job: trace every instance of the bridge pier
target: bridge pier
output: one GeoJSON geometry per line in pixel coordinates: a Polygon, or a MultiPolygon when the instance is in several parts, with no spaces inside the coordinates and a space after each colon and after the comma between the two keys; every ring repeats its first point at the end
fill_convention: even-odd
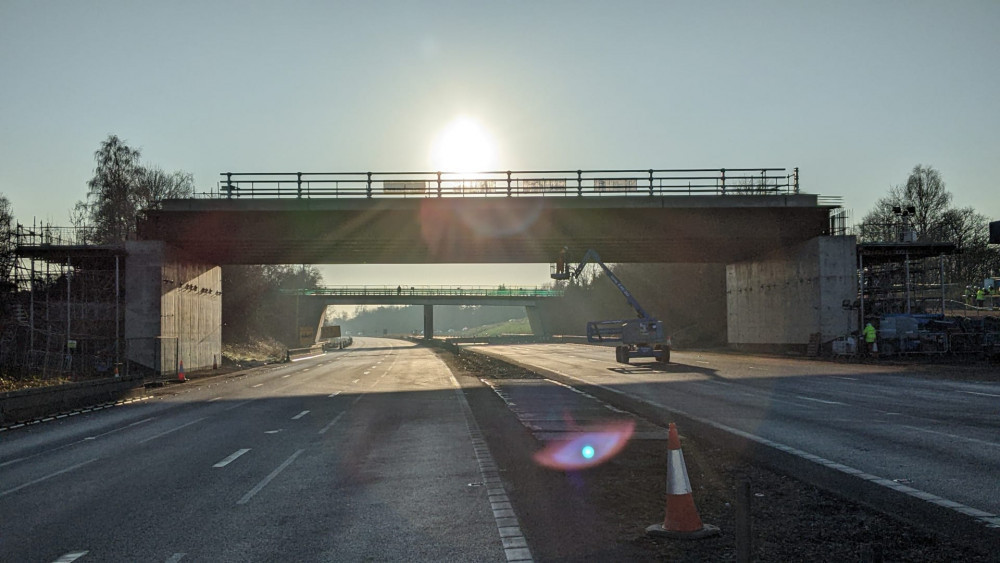
{"type": "Polygon", "coordinates": [[[433,323],[433,305],[429,304],[424,304],[424,339],[432,339],[434,334],[433,323]]]}
{"type": "Polygon", "coordinates": [[[537,306],[525,306],[525,310],[527,315],[530,327],[533,335],[539,338],[547,338],[551,335],[545,322],[542,313],[537,306]]]}

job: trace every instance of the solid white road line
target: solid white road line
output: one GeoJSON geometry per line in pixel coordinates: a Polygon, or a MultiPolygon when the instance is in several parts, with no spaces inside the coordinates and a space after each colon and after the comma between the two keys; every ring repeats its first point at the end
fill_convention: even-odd
{"type": "Polygon", "coordinates": [[[327,396],[331,398],[338,396],[341,392],[342,391],[337,391],[327,396]]]}
{"type": "Polygon", "coordinates": [[[961,392],[969,394],[977,395],[982,396],[996,397],[1000,397],[1000,394],[995,394],[978,392],[966,391],[961,391],[961,392]]]}
{"type": "Polygon", "coordinates": [[[830,376],[837,379],[856,381],[860,380],[857,378],[843,376],[830,376]]]}
{"type": "Polygon", "coordinates": [[[973,443],[996,447],[1000,447],[1000,443],[977,439],[954,434],[931,430],[909,425],[900,425],[900,426],[918,431],[947,437],[970,442],[973,443]]]}
{"type": "Polygon", "coordinates": [[[217,401],[222,399],[222,397],[220,396],[209,400],[208,402],[212,402],[217,401]]]}
{"type": "Polygon", "coordinates": [[[292,416],[292,420],[296,420],[300,419],[311,411],[307,410],[304,410],[298,414],[293,417],[292,416]]]}
{"type": "Polygon", "coordinates": [[[76,552],[68,553],[62,556],[52,563],[70,563],[89,553],[89,551],[82,551],[76,552]]]}
{"type": "Polygon", "coordinates": [[[0,492],[0,497],[2,497],[46,480],[68,472],[83,466],[97,460],[99,458],[94,458],[84,462],[74,465],[39,478],[11,489],[0,492]]]}
{"type": "Polygon", "coordinates": [[[89,436],[77,441],[32,455],[21,458],[15,459],[0,463],[0,467],[2,467],[18,462],[33,458],[43,454],[50,453],[79,444],[86,441],[90,441],[111,434],[154,420],[157,417],[150,417],[104,433],[94,436],[89,436]]]}
{"type": "Polygon", "coordinates": [[[304,452],[304,449],[300,449],[293,454],[252,489],[241,498],[236,504],[240,505],[245,504],[255,495],[261,490],[272,480],[293,462],[300,454],[304,452]]]}
{"type": "Polygon", "coordinates": [[[203,417],[187,423],[182,425],[161,433],[145,439],[137,443],[142,444],[166,435],[174,432],[191,425],[201,421],[207,417],[203,417]]]}
{"type": "Polygon", "coordinates": [[[796,395],[797,398],[826,404],[837,405],[842,405],[846,406],[848,404],[841,402],[824,400],[800,395],[796,395]]]}
{"type": "Polygon", "coordinates": [[[227,411],[232,410],[239,407],[249,403],[253,401],[252,400],[248,400],[233,405],[224,409],[227,411]]]}
{"type": "Polygon", "coordinates": [[[250,449],[240,449],[235,452],[219,462],[213,465],[214,468],[220,468],[224,467],[238,458],[244,454],[250,451],[250,449]]]}
{"type": "Polygon", "coordinates": [[[346,411],[343,411],[336,416],[332,421],[318,432],[320,434],[324,434],[338,422],[340,418],[344,415],[346,411]]]}

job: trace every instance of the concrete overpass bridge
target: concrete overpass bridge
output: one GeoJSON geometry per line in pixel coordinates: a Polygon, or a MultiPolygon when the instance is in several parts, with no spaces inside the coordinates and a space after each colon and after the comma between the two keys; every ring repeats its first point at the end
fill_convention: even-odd
{"type": "Polygon", "coordinates": [[[439,172],[339,173],[224,173],[217,190],[187,199],[167,200],[145,213],[140,224],[140,239],[129,250],[131,335],[147,337],[175,336],[190,368],[209,364],[213,353],[200,351],[219,341],[206,332],[216,325],[202,317],[219,309],[214,300],[223,292],[218,266],[229,264],[337,264],[552,263],[565,245],[580,254],[592,247],[607,261],[713,265],[706,287],[720,287],[720,295],[704,295],[704,300],[722,301],[731,344],[804,344],[813,333],[838,334],[849,324],[839,308],[842,300],[856,296],[853,248],[831,237],[831,210],[838,207],[836,200],[800,191],[798,171],[773,168],[721,169],[505,171],[463,175],[439,172]]]}

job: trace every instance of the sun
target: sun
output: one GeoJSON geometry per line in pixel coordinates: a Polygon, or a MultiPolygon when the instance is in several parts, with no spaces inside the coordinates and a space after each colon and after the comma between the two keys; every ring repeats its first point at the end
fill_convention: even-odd
{"type": "Polygon", "coordinates": [[[460,115],[443,128],[434,140],[430,156],[432,165],[435,171],[462,173],[467,174],[495,170],[497,163],[497,152],[495,143],[489,132],[476,119],[460,115]]]}

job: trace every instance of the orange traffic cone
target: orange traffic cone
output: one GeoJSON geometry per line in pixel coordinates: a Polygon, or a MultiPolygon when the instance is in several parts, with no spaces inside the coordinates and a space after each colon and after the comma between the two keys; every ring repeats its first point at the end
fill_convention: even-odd
{"type": "Polygon", "coordinates": [[[674,423],[670,423],[668,435],[668,457],[667,480],[666,513],[663,523],[649,526],[646,530],[647,535],[675,539],[698,539],[715,535],[720,533],[719,527],[708,524],[703,524],[694,503],[691,487],[681,449],[678,432],[674,423]]]}
{"type": "Polygon", "coordinates": [[[183,361],[179,361],[178,378],[178,382],[186,382],[187,380],[185,376],[184,366],[183,365],[183,361]]]}

